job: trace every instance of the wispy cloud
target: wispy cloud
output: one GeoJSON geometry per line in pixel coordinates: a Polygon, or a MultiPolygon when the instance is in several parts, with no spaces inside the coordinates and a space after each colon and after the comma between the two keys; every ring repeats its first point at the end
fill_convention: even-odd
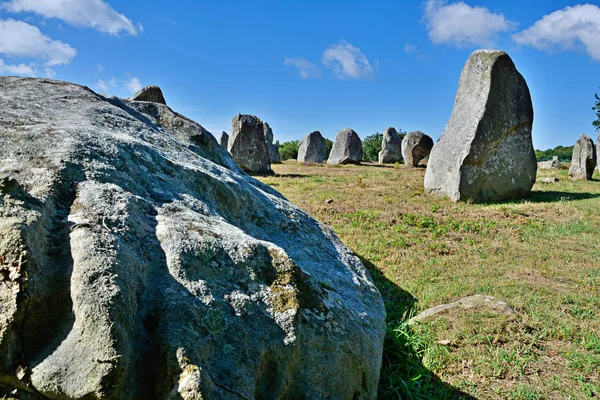
{"type": "Polygon", "coordinates": [[[451,3],[445,0],[428,0],[425,2],[424,19],[430,40],[436,44],[449,44],[459,47],[472,45],[481,46],[492,46],[499,33],[508,32],[515,29],[517,24],[507,19],[504,15],[491,12],[487,7],[471,6],[462,1],[451,3]]]}
{"type": "Polygon", "coordinates": [[[108,92],[108,85],[102,79],[98,79],[94,85],[94,88],[100,90],[104,92],[108,92]]]}
{"type": "Polygon", "coordinates": [[[125,85],[125,86],[130,92],[134,93],[142,89],[142,85],[140,81],[137,77],[133,77],[129,79],[125,85]]]}
{"type": "Polygon", "coordinates": [[[35,76],[35,69],[31,65],[23,64],[24,63],[18,64],[5,64],[0,58],[0,73],[5,74],[16,75],[31,76],[35,76]]]}
{"type": "Polygon", "coordinates": [[[339,79],[372,79],[375,75],[375,71],[366,56],[356,47],[344,40],[342,40],[338,43],[330,46],[322,55],[322,63],[328,68],[332,69],[335,76],[339,79]]]}
{"type": "Polygon", "coordinates": [[[600,7],[590,4],[585,4],[565,8],[544,16],[530,27],[514,35],[514,39],[517,43],[533,47],[540,50],[568,50],[583,46],[590,57],[600,62],[600,7]]]}
{"type": "Polygon", "coordinates": [[[141,24],[135,24],[123,14],[119,13],[103,0],[11,0],[1,6],[7,11],[15,13],[26,12],[31,12],[47,18],[56,18],[64,21],[73,26],[86,27],[90,27],[102,32],[117,36],[123,32],[132,35],[136,35],[143,31],[141,24]]]}
{"type": "Polygon", "coordinates": [[[284,65],[296,68],[299,72],[300,76],[305,79],[314,78],[318,78],[321,76],[320,72],[316,66],[311,62],[303,58],[286,58],[284,61],[284,65]]]}

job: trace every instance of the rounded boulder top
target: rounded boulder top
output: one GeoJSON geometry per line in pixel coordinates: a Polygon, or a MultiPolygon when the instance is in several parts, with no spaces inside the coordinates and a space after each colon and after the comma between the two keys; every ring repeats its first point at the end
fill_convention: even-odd
{"type": "Polygon", "coordinates": [[[128,99],[134,101],[143,101],[157,103],[166,105],[167,104],[162,92],[161,87],[153,85],[149,85],[144,87],[128,99]]]}

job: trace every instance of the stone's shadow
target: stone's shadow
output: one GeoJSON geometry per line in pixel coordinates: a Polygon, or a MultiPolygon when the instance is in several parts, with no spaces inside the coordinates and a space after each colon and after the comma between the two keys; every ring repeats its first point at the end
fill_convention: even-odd
{"type": "Polygon", "coordinates": [[[271,176],[275,177],[284,178],[289,178],[298,179],[307,178],[315,176],[316,175],[310,174],[281,174],[275,173],[275,174],[271,176]]]}
{"type": "Polygon", "coordinates": [[[379,399],[452,399],[475,400],[478,399],[445,382],[423,365],[419,352],[408,336],[401,332],[395,333],[414,312],[418,300],[407,291],[385,277],[382,273],[373,263],[361,256],[357,255],[370,272],[373,279],[383,298],[387,314],[387,327],[382,364],[382,373],[378,395],[379,399]]]}
{"type": "Polygon", "coordinates": [[[563,201],[573,201],[584,200],[589,199],[600,198],[600,193],[590,193],[584,192],[580,193],[574,192],[548,191],[532,191],[530,197],[526,198],[525,200],[535,203],[549,203],[563,201]]]}

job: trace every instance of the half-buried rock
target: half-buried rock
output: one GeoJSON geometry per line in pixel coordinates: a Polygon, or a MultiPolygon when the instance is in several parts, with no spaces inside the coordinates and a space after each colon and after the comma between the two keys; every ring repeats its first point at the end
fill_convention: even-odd
{"type": "Polygon", "coordinates": [[[356,132],[348,128],[346,128],[337,133],[336,138],[329,156],[327,163],[331,165],[346,164],[360,164],[363,157],[363,152],[361,139],[356,132]]]}
{"type": "Polygon", "coordinates": [[[143,101],[157,103],[167,105],[165,100],[161,89],[158,86],[150,85],[143,88],[130,97],[129,100],[134,101],[143,101]]]}
{"type": "Polygon", "coordinates": [[[569,171],[569,177],[578,180],[590,180],[592,177],[597,164],[597,151],[592,140],[589,136],[582,134],[577,141],[574,147],[571,164],[569,171]]]}
{"type": "Polygon", "coordinates": [[[85,87],[51,80],[0,77],[0,144],[0,397],[39,399],[376,399],[385,325],[382,299],[363,264],[331,231],[267,186],[244,173],[208,131],[162,104],[100,96],[85,87]]]}
{"type": "Polygon", "coordinates": [[[429,136],[420,131],[414,131],[406,134],[402,141],[402,153],[407,167],[418,167],[420,161],[429,156],[434,144],[433,139],[429,136]]]}
{"type": "Polygon", "coordinates": [[[269,155],[270,163],[277,163],[277,164],[281,163],[281,159],[278,146],[273,143],[274,137],[273,132],[271,128],[268,123],[264,122],[263,127],[265,138],[269,155]]]}
{"type": "Polygon", "coordinates": [[[489,202],[521,198],[527,196],[535,182],[537,166],[531,135],[533,120],[533,109],[529,90],[524,79],[507,53],[493,50],[478,50],[471,55],[463,68],[453,112],[448,125],[430,154],[424,185],[426,192],[447,196],[456,201],[489,202]]]}
{"type": "Polygon", "coordinates": [[[385,131],[383,136],[382,143],[382,149],[378,155],[378,160],[380,164],[402,162],[401,143],[402,143],[397,133],[396,129],[392,127],[388,127],[385,131]]]}
{"type": "Polygon", "coordinates": [[[228,142],[228,150],[234,160],[244,171],[252,173],[271,173],[270,160],[262,121],[255,116],[238,114],[232,121],[232,126],[231,135],[228,142]]]}
{"type": "Polygon", "coordinates": [[[326,158],[327,152],[325,140],[319,131],[314,131],[300,141],[299,146],[297,160],[299,162],[303,162],[322,163],[326,158]]]}

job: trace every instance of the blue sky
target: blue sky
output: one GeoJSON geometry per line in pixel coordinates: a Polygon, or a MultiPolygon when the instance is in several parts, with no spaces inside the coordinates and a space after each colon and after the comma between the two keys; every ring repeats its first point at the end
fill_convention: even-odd
{"type": "Polygon", "coordinates": [[[47,76],[86,85],[99,92],[127,96],[140,86],[154,84],[160,85],[171,108],[195,120],[216,135],[230,129],[231,119],[238,113],[254,114],[271,124],[277,141],[300,139],[313,130],[320,130],[326,137],[334,138],[337,131],[350,126],[363,137],[391,126],[405,130],[422,130],[437,140],[450,117],[461,70],[470,53],[477,48],[497,48],[507,50],[530,87],[535,110],[534,146],[541,149],[574,143],[581,132],[597,138],[592,126],[594,93],[600,91],[600,4],[553,0],[507,1],[467,0],[463,2],[437,0],[415,1],[223,1],[145,0],[0,0],[0,75],[47,76]]]}

